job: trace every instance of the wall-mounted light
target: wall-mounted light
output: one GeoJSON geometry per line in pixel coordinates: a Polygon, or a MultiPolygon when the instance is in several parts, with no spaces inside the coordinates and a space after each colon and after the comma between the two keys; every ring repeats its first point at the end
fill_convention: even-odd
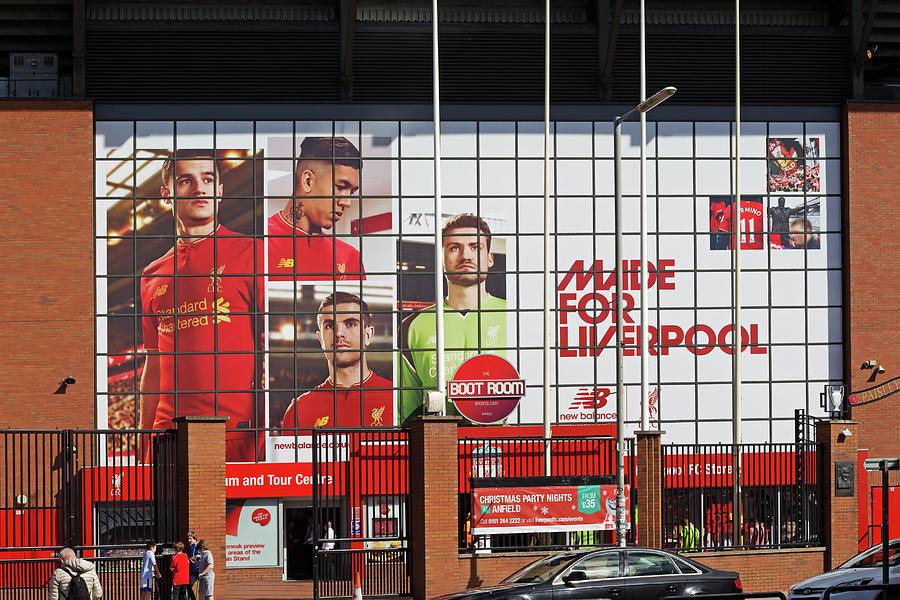
{"type": "Polygon", "coordinates": [[[59,386],[55,392],[52,393],[56,394],[65,394],[68,386],[76,383],[75,377],[69,376],[59,382],[59,386]]]}
{"type": "Polygon", "coordinates": [[[853,436],[853,435],[852,431],[848,428],[844,428],[840,433],[845,437],[849,437],[853,436]]]}
{"type": "Polygon", "coordinates": [[[876,373],[881,374],[885,372],[886,370],[884,366],[879,364],[875,370],[876,373]]]}
{"type": "Polygon", "coordinates": [[[871,369],[877,366],[877,360],[868,360],[861,364],[861,369],[871,369]]]}
{"type": "Polygon", "coordinates": [[[17,494],[14,499],[14,506],[17,508],[23,508],[27,506],[28,502],[28,496],[24,494],[17,494]]]}

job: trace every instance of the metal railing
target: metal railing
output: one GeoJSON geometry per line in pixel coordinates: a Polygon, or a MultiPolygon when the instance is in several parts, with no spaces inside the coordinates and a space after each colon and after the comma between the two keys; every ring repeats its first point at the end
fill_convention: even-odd
{"type": "Polygon", "coordinates": [[[175,540],[176,441],[174,432],[153,430],[53,430],[31,431],[4,430],[0,434],[0,560],[46,557],[63,546],[85,551],[87,557],[102,555],[105,550],[128,548],[140,550],[147,541],[169,543],[175,540]]]}
{"type": "Polygon", "coordinates": [[[819,457],[820,445],[813,443],[795,444],[741,444],[740,449],[742,479],[741,494],[742,515],[734,515],[732,511],[734,460],[734,450],[731,444],[703,445],[662,445],[663,487],[663,537],[665,547],[687,551],[697,551],[730,548],[774,548],[820,545],[822,526],[823,479],[819,457]]]}
{"type": "MultiPolygon", "coordinates": [[[[57,559],[42,559],[0,560],[0,600],[46,600],[49,582],[54,571],[60,564],[57,559]]],[[[141,566],[141,555],[134,556],[120,556],[98,557],[86,559],[94,564],[103,590],[103,597],[119,600],[139,600],[139,577],[141,566]]],[[[171,554],[157,555],[157,563],[162,577],[156,580],[156,590],[153,597],[159,600],[169,600],[172,585],[170,568],[171,554]]]]}
{"type": "MultiPolygon", "coordinates": [[[[472,535],[470,529],[472,493],[471,479],[476,478],[491,478],[500,480],[508,478],[549,476],[616,476],[616,439],[612,437],[556,437],[549,439],[538,437],[512,437],[508,438],[461,438],[458,444],[460,498],[459,503],[459,552],[511,552],[553,550],[606,545],[614,542],[614,531],[557,532],[549,533],[518,533],[484,536],[472,535]],[[551,472],[546,474],[544,466],[544,450],[548,443],[551,451],[551,472]]],[[[631,524],[635,523],[636,492],[635,485],[634,439],[626,439],[626,485],[630,486],[631,524]]],[[[636,527],[632,526],[625,540],[634,544],[636,527]]]]}

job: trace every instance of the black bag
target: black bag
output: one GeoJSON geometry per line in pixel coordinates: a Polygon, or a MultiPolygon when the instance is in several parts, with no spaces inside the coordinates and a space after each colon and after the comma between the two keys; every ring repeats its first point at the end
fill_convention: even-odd
{"type": "Polygon", "coordinates": [[[91,593],[84,579],[82,579],[82,572],[74,573],[65,566],[60,567],[69,574],[71,578],[68,594],[64,594],[64,597],[68,600],[91,600],[91,593]]]}

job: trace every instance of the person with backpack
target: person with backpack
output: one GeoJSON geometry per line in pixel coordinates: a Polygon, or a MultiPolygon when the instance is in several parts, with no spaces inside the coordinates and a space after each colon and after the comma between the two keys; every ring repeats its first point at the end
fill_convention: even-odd
{"type": "Polygon", "coordinates": [[[58,554],[61,565],[52,573],[48,590],[50,600],[99,600],[102,596],[102,587],[94,564],[86,560],[78,558],[72,548],[63,548],[58,554]]]}

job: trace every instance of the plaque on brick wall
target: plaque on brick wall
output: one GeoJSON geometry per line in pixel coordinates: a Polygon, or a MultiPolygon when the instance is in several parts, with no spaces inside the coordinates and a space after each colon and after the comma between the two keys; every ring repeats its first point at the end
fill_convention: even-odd
{"type": "Polygon", "coordinates": [[[854,494],[854,466],[853,462],[847,461],[835,461],[835,497],[852,497],[854,494]]]}

